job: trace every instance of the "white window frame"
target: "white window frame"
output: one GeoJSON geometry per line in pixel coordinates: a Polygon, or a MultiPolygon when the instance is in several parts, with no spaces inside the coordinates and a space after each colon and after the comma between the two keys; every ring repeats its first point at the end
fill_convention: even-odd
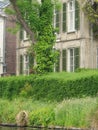
{"type": "MultiPolygon", "coordinates": [[[[68,51],[68,71],[70,72],[74,72],[75,70],[76,63],[75,59],[77,55],[75,55],[75,49],[78,47],[73,48],[75,47],[71,48],[69,48],[68,51]],[[72,51],[72,56],[71,53],[71,49],[72,51]]],[[[79,53],[78,57],[80,55],[79,53]]]]}
{"type": "Polygon", "coordinates": [[[68,32],[74,32],[75,30],[75,0],[72,0],[68,1],[68,9],[67,13],[68,12],[67,16],[68,18],[68,22],[67,20],[68,24],[68,32]],[[72,7],[71,5],[72,3],[72,7]]]}

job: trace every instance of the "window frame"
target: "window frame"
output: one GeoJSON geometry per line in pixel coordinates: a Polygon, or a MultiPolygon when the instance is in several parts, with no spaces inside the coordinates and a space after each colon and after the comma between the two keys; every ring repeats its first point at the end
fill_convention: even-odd
{"type": "Polygon", "coordinates": [[[76,68],[77,70],[76,65],[76,60],[77,56],[79,59],[78,63],[79,61],[79,67],[80,65],[80,48],[78,47],[72,47],[74,48],[69,48],[68,51],[69,58],[68,67],[69,72],[74,72],[75,70],[76,68]],[[76,49],[79,49],[78,56],[76,53],[76,49]],[[72,51],[72,56],[71,53],[71,49],[72,51]]]}
{"type": "Polygon", "coordinates": [[[68,33],[77,31],[75,29],[75,0],[70,0],[69,2],[68,0],[67,7],[67,28],[68,26],[67,31],[68,33]],[[70,5],[72,2],[72,9],[69,8],[71,8],[70,5]],[[71,18],[73,17],[73,19],[71,18]],[[72,17],[71,16],[72,14],[72,17]],[[71,26],[72,26],[72,27],[71,28],[71,26]]]}

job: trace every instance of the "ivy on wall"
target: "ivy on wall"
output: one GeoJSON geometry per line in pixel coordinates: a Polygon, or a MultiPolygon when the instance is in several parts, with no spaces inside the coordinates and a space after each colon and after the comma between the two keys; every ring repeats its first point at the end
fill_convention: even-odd
{"type": "Polygon", "coordinates": [[[89,2],[86,2],[83,8],[86,15],[87,15],[90,22],[93,26],[94,37],[97,38],[98,38],[98,0],[94,0],[94,2],[93,3],[89,2]]]}
{"type": "Polygon", "coordinates": [[[53,50],[53,46],[55,43],[56,38],[54,33],[54,29],[52,24],[53,16],[54,7],[51,0],[47,0],[43,1],[39,11],[40,13],[38,33],[38,41],[35,45],[34,50],[36,54],[36,60],[37,64],[36,66],[36,70],[38,73],[53,72],[54,66],[54,62],[55,64],[57,54],[56,51],[53,50]]]}

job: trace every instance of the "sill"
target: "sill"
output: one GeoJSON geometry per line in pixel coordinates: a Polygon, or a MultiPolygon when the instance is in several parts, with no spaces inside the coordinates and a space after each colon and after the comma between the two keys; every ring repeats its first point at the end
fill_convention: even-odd
{"type": "Polygon", "coordinates": [[[29,39],[23,39],[23,42],[29,41],[29,39]]]}
{"type": "Polygon", "coordinates": [[[67,34],[75,33],[77,31],[75,30],[71,31],[68,31],[67,34]]]}
{"type": "Polygon", "coordinates": [[[60,42],[60,39],[56,39],[56,42],[60,42]]]}

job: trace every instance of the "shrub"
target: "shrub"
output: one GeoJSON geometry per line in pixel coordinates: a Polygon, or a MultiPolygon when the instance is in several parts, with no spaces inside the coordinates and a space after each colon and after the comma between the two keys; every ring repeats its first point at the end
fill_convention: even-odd
{"type": "Polygon", "coordinates": [[[55,114],[53,108],[47,107],[43,107],[45,108],[42,108],[32,111],[30,115],[30,124],[32,124],[34,126],[47,126],[52,123],[54,122],[55,118],[55,114]]]}
{"type": "Polygon", "coordinates": [[[28,97],[32,96],[32,86],[30,84],[26,83],[24,87],[22,88],[20,92],[20,96],[24,97],[28,97]]]}
{"type": "Polygon", "coordinates": [[[11,99],[20,96],[22,96],[27,98],[31,97],[36,100],[49,100],[54,101],[52,100],[60,101],[66,98],[80,97],[89,96],[96,96],[98,92],[98,72],[97,70],[95,71],[86,71],[74,73],[55,73],[43,75],[37,75],[23,76],[15,77],[1,78],[0,81],[0,97],[5,98],[11,99]]]}

